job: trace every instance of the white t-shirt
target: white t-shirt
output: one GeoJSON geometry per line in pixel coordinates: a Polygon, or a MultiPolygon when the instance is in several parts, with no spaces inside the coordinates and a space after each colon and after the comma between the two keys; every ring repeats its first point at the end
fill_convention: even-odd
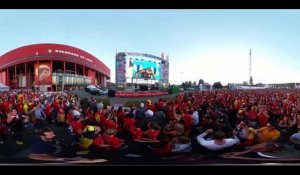
{"type": "Polygon", "coordinates": [[[192,125],[194,126],[198,124],[199,122],[199,116],[197,111],[195,111],[192,116],[192,125]]]}
{"type": "Polygon", "coordinates": [[[296,141],[300,141],[300,133],[297,133],[293,134],[290,138],[291,140],[296,141]]]}
{"type": "Polygon", "coordinates": [[[186,143],[188,144],[177,144],[173,145],[172,151],[173,153],[177,153],[190,152],[192,150],[191,143],[186,143]]]}
{"type": "Polygon", "coordinates": [[[201,134],[202,135],[197,136],[197,140],[199,144],[205,147],[210,150],[220,150],[225,148],[230,147],[234,145],[239,143],[240,142],[238,138],[237,139],[236,135],[234,139],[231,138],[225,139],[225,143],[221,145],[217,144],[214,143],[215,140],[210,140],[208,141],[203,138],[208,134],[205,132],[201,134]]]}

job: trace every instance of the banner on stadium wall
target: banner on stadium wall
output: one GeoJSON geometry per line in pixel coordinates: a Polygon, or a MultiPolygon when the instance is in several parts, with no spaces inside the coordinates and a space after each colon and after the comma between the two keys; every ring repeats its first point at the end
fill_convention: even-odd
{"type": "Polygon", "coordinates": [[[95,84],[96,82],[95,83],[96,76],[96,72],[92,70],[88,70],[88,77],[92,78],[91,79],[91,84],[95,84]]]}
{"type": "Polygon", "coordinates": [[[6,75],[6,71],[2,71],[4,72],[0,72],[0,83],[5,84],[9,84],[7,82],[6,75]]]}
{"type": "Polygon", "coordinates": [[[117,97],[144,97],[155,96],[166,95],[169,93],[167,92],[162,91],[148,92],[119,92],[121,91],[115,93],[116,98],[117,97]]]}
{"type": "Polygon", "coordinates": [[[52,83],[52,76],[51,63],[49,62],[43,62],[41,63],[35,63],[34,67],[35,69],[35,84],[38,85],[51,85],[52,83]]]}

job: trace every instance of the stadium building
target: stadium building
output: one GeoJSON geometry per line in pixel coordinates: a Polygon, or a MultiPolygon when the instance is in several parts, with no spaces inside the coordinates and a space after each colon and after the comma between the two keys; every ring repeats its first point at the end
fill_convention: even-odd
{"type": "Polygon", "coordinates": [[[81,89],[90,84],[107,87],[107,82],[110,78],[110,69],[102,62],[94,56],[83,50],[67,45],[45,43],[47,44],[36,44],[24,46],[13,50],[6,53],[0,57],[0,83],[11,87],[11,89],[22,88],[37,88],[42,91],[54,91],[64,89],[81,89]]]}

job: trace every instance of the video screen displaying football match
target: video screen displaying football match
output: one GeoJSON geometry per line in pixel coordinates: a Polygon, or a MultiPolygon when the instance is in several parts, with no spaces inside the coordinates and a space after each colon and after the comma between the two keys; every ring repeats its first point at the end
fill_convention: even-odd
{"type": "Polygon", "coordinates": [[[127,61],[126,66],[126,77],[130,79],[135,79],[154,80],[160,80],[161,78],[161,61],[159,60],[149,58],[145,57],[133,56],[127,56],[126,61],[127,61]]]}

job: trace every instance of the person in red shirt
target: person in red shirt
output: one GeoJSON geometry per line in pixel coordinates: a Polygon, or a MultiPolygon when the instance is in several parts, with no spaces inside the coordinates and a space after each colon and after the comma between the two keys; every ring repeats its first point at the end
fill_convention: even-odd
{"type": "Polygon", "coordinates": [[[55,108],[56,110],[57,111],[60,109],[60,105],[59,104],[58,99],[55,99],[53,103],[54,110],[55,108]]]}
{"type": "Polygon", "coordinates": [[[148,138],[153,140],[157,140],[160,133],[160,128],[158,124],[154,122],[149,122],[147,125],[148,129],[144,134],[145,138],[148,138]]]}
{"type": "Polygon", "coordinates": [[[193,111],[189,110],[191,111],[188,111],[188,113],[185,113],[182,117],[183,122],[184,120],[184,135],[187,136],[190,134],[192,126],[193,121],[192,117],[193,111]]]}
{"type": "Polygon", "coordinates": [[[249,112],[249,126],[255,128],[256,128],[257,124],[257,112],[255,107],[252,107],[250,111],[249,112]]]}
{"type": "Polygon", "coordinates": [[[18,114],[24,114],[23,105],[20,101],[17,101],[16,107],[18,114]]]}
{"type": "Polygon", "coordinates": [[[170,156],[168,155],[172,154],[172,150],[171,139],[168,137],[163,137],[165,138],[161,139],[161,144],[156,148],[154,148],[154,153],[160,156],[170,156]]]}
{"type": "Polygon", "coordinates": [[[80,120],[80,116],[75,114],[74,116],[73,114],[73,121],[72,119],[71,123],[69,127],[69,131],[71,132],[72,139],[73,137],[73,141],[72,145],[76,144],[77,143],[78,143],[80,137],[83,132],[84,128],[84,126],[80,120]]]}
{"type": "Polygon", "coordinates": [[[116,122],[114,117],[113,119],[113,116],[111,114],[107,113],[106,115],[105,113],[105,119],[102,120],[102,125],[104,130],[111,129],[116,129],[118,132],[120,129],[117,122],[117,120],[116,122]]]}
{"type": "Polygon", "coordinates": [[[93,141],[92,145],[101,145],[105,144],[103,139],[100,135],[96,137],[93,141]]]}
{"type": "Polygon", "coordinates": [[[57,123],[59,126],[63,126],[65,123],[66,119],[65,115],[65,111],[61,108],[61,110],[60,108],[57,114],[57,118],[55,119],[57,119],[57,123]]]}
{"type": "Polygon", "coordinates": [[[0,110],[1,112],[3,107],[2,104],[3,106],[3,101],[4,101],[2,97],[1,96],[0,94],[0,110]]]}
{"type": "Polygon", "coordinates": [[[82,134],[84,127],[84,126],[81,122],[81,120],[80,122],[78,116],[74,116],[74,120],[72,120],[71,124],[73,131],[74,134],[78,135],[82,134]]]}
{"type": "Polygon", "coordinates": [[[85,113],[86,113],[87,119],[89,124],[91,125],[95,125],[95,114],[93,110],[91,109],[87,109],[85,113]]]}
{"type": "Polygon", "coordinates": [[[53,110],[50,103],[48,102],[46,102],[45,112],[46,118],[46,119],[50,125],[52,121],[51,114],[52,116],[52,110],[53,110]]]}
{"type": "Polygon", "coordinates": [[[7,99],[8,98],[5,98],[2,104],[2,109],[3,113],[7,113],[10,112],[9,107],[10,105],[7,99]]]}
{"type": "Polygon", "coordinates": [[[130,131],[130,128],[133,127],[134,127],[136,120],[133,118],[126,117],[125,119],[124,117],[124,130],[126,131],[130,131]]]}
{"type": "Polygon", "coordinates": [[[99,108],[98,108],[96,113],[95,111],[94,117],[95,125],[99,126],[103,126],[103,123],[105,119],[102,109],[103,108],[99,108]]]}
{"type": "Polygon", "coordinates": [[[260,111],[257,116],[258,121],[260,129],[261,128],[266,126],[268,122],[269,116],[266,111],[265,111],[261,108],[260,107],[260,111]]]}
{"type": "Polygon", "coordinates": [[[108,131],[107,129],[102,137],[104,141],[104,143],[110,145],[110,146],[112,149],[116,149],[120,148],[124,143],[124,140],[121,139],[116,136],[117,132],[117,130],[113,129],[108,129],[108,131]]]}
{"type": "Polygon", "coordinates": [[[141,140],[143,136],[143,132],[139,126],[137,126],[137,123],[136,125],[131,127],[130,129],[130,133],[134,141],[136,141],[141,140]]]}
{"type": "Polygon", "coordinates": [[[130,128],[133,127],[134,127],[134,126],[136,122],[137,121],[133,118],[130,118],[134,116],[125,115],[124,121],[122,129],[123,129],[123,135],[125,139],[129,137],[130,135],[130,128]]]}
{"type": "Polygon", "coordinates": [[[176,111],[175,107],[176,109],[175,105],[171,104],[169,104],[167,108],[166,114],[166,118],[168,121],[175,120],[176,120],[176,111]]]}
{"type": "Polygon", "coordinates": [[[69,110],[66,116],[66,122],[68,125],[72,125],[71,124],[73,120],[73,109],[69,109],[69,110]]]}
{"type": "Polygon", "coordinates": [[[143,143],[148,143],[155,144],[161,142],[155,138],[159,137],[158,136],[160,132],[158,129],[158,131],[153,128],[157,128],[159,127],[154,124],[149,124],[149,129],[145,132],[142,131],[140,127],[139,127],[137,123],[136,125],[130,128],[130,133],[134,142],[143,143]],[[152,125],[153,129],[151,127],[152,125]]]}

